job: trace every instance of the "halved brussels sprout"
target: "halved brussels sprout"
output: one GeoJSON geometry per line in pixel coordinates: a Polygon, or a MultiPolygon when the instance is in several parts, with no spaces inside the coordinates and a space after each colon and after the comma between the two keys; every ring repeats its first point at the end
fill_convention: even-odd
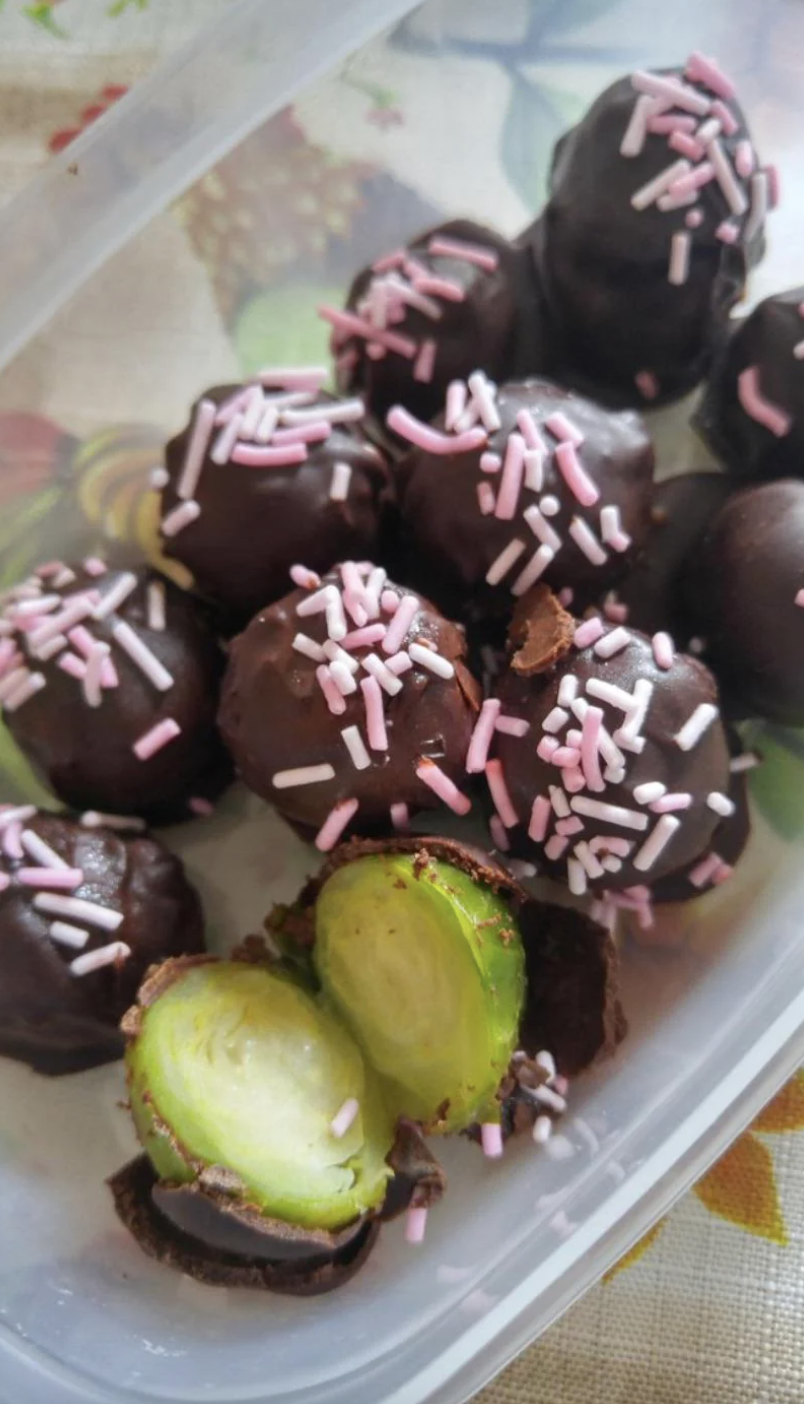
{"type": "Polygon", "coordinates": [[[525,990],[524,953],[518,928],[506,899],[454,865],[416,854],[387,852],[362,856],[337,868],[322,884],[315,899],[313,960],[324,992],[357,1039],[367,1059],[382,1077],[392,1109],[437,1131],[457,1131],[476,1121],[500,1120],[496,1095],[516,1043],[525,990]]]}

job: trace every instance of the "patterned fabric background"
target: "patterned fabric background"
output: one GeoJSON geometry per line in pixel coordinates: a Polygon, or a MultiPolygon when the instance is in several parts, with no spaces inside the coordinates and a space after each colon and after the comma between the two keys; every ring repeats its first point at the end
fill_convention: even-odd
{"type": "MultiPolygon", "coordinates": [[[[346,138],[329,136],[327,86],[253,135],[117,258],[0,378],[0,579],[13,578],[66,527],[85,545],[137,545],[154,555],[154,507],[144,488],[159,447],[199,385],[272,359],[320,358],[326,338],[314,306],[338,297],[356,265],[448,209],[488,217],[513,232],[540,201],[551,142],[613,71],[631,66],[654,41],[662,57],[673,43],[673,25],[706,48],[710,20],[692,3],[665,9],[614,0],[512,0],[495,7],[466,0],[459,33],[450,37],[450,6],[431,6],[334,77],[346,138]],[[429,176],[423,180],[418,152],[430,97],[419,76],[434,57],[456,95],[483,85],[482,119],[474,120],[471,99],[459,109],[463,143],[481,175],[474,209],[453,159],[455,134],[432,122],[429,176]],[[127,342],[115,373],[107,369],[102,314],[111,289],[126,313],[127,342]],[[178,366],[169,377],[153,376],[155,360],[178,366]]],[[[799,1074],[683,1201],[610,1274],[481,1395],[488,1404],[801,1404],[804,1392],[804,1078],[799,1074]]],[[[12,197],[52,152],[60,150],[171,50],[220,12],[227,0],[0,0],[0,205],[12,197]]],[[[724,63],[749,74],[748,107],[783,148],[798,140],[804,37],[801,0],[778,4],[770,26],[756,0],[735,4],[724,63]],[[772,95],[757,80],[765,60],[775,71],[772,95]]],[[[753,799],[776,835],[789,842],[804,832],[800,777],[804,761],[804,738],[779,730],[762,741],[769,763],[756,784],[753,799]]],[[[0,737],[6,788],[35,794],[34,781],[0,737]]],[[[675,920],[657,935],[670,947],[696,939],[694,926],[675,920]]]]}

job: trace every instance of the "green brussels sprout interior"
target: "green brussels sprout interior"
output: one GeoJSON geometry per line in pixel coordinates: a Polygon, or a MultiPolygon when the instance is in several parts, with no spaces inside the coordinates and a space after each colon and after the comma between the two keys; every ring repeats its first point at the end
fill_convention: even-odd
{"type": "Polygon", "coordinates": [[[524,995],[524,955],[519,932],[505,900],[449,864],[433,861],[423,867],[412,855],[365,856],[337,869],[324,884],[316,901],[314,958],[323,990],[354,1034],[369,1061],[383,1077],[392,1110],[443,1131],[461,1129],[476,1120],[497,1119],[495,1096],[515,1045],[524,995]]]}
{"type": "Polygon", "coordinates": [[[126,1050],[132,1110],[144,1146],[160,1178],[189,1183],[203,1167],[222,1166],[242,1181],[242,1198],[270,1215],[308,1228],[339,1228],[382,1203],[390,1171],[384,1160],[394,1141],[394,1127],[373,1074],[353,1039],[336,1016],[287,977],[258,966],[223,961],[190,966],[142,1013],[140,1031],[126,1050]],[[334,1135],[330,1125],[345,1102],[354,1097],[360,1109],[343,1136],[334,1135]]]}

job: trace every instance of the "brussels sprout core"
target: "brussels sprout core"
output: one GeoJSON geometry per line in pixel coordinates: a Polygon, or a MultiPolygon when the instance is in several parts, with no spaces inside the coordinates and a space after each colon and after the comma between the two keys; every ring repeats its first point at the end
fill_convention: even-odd
{"type": "Polygon", "coordinates": [[[391,1172],[385,1161],[394,1140],[393,1120],[385,1109],[375,1076],[340,1020],[287,977],[260,966],[234,962],[205,961],[198,964],[175,962],[172,975],[151,1002],[145,998],[127,1054],[132,1111],[143,1144],[161,1180],[189,1183],[219,1169],[218,1179],[233,1195],[269,1215],[308,1228],[339,1228],[382,1203],[391,1172]]]}
{"type": "Polygon", "coordinates": [[[518,929],[505,900],[452,865],[407,854],[377,854],[344,864],[325,881],[316,899],[313,957],[323,989],[360,1044],[367,1060],[382,1076],[392,1110],[440,1131],[460,1130],[476,1120],[498,1120],[496,1094],[515,1045],[524,994],[524,956],[518,929]]]}

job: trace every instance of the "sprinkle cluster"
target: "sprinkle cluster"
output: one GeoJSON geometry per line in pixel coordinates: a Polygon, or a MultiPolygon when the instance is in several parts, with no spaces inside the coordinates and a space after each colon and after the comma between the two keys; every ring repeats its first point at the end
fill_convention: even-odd
{"type": "MultiPolygon", "coordinates": [[[[630,79],[638,95],[620,145],[620,156],[633,159],[642,153],[648,135],[666,137],[669,163],[660,173],[634,192],[630,203],[638,212],[654,205],[663,213],[685,209],[685,228],[671,234],[668,263],[668,282],[679,287],[688,279],[695,230],[705,222],[699,197],[712,182],[718,186],[725,208],[725,216],[714,232],[722,243],[733,246],[740,238],[749,243],[761,230],[767,212],[779,202],[778,174],[774,166],[759,168],[755,151],[746,136],[729,147],[728,140],[738,133],[741,121],[733,106],[736,88],[715,62],[696,52],[689,56],[681,77],[638,70],[630,79]]],[[[646,400],[655,398],[661,389],[652,371],[643,369],[635,376],[637,387],[646,400]]]]}
{"type": "MultiPolygon", "coordinates": [[[[323,615],[327,635],[320,644],[301,629],[293,639],[293,649],[316,664],[316,680],[332,716],[341,717],[346,711],[348,697],[362,695],[363,725],[351,724],[341,728],[345,762],[358,772],[372,766],[372,752],[382,758],[390,749],[385,711],[386,699],[394,699],[405,687],[405,676],[416,668],[443,682],[454,678],[454,665],[441,655],[431,640],[415,632],[422,603],[416,595],[400,593],[387,583],[385,569],[368,563],[345,562],[339,569],[340,583],[323,584],[316,573],[298,564],[290,570],[294,584],[308,592],[295,608],[299,621],[323,615]]],[[[422,755],[414,767],[417,777],[453,811],[464,816],[472,804],[434,760],[422,755]]],[[[351,797],[337,801],[315,838],[316,847],[325,852],[332,849],[359,808],[359,798],[351,797]]],[[[271,778],[275,790],[334,780],[336,771],[330,762],[278,771],[271,778]]],[[[409,816],[407,805],[401,802],[390,804],[391,825],[400,832],[407,828],[409,816]]]]}
{"type": "MultiPolygon", "coordinates": [[[[81,977],[110,965],[119,965],[131,955],[129,945],[117,939],[90,951],[85,951],[91,935],[89,927],[107,933],[115,933],[124,921],[124,914],[98,902],[75,895],[85,882],[83,870],[71,867],[27,824],[38,814],[34,806],[1,805],[0,810],[0,849],[7,866],[0,869],[0,894],[13,887],[30,889],[33,894],[33,907],[49,920],[49,937],[57,945],[81,952],[67,963],[72,976],[81,977]]],[[[116,818],[88,812],[80,821],[91,829],[116,818]]],[[[143,827],[138,820],[122,820],[126,827],[143,827]]]]}
{"type": "MultiPolygon", "coordinates": [[[[390,352],[412,362],[412,380],[429,384],[434,377],[438,347],[436,338],[426,336],[417,338],[393,329],[405,321],[410,311],[418,312],[436,326],[448,305],[463,302],[466,292],[460,283],[439,275],[421,263],[405,249],[397,249],[372,264],[372,276],[353,313],[325,305],[319,309],[319,315],[333,326],[336,349],[340,350],[337,361],[338,370],[351,370],[360,358],[355,347],[342,347],[354,337],[365,343],[366,355],[372,360],[381,360],[390,352]]],[[[436,234],[429,239],[427,251],[430,258],[445,258],[465,262],[489,274],[498,269],[499,257],[496,251],[488,246],[436,234]]]]}
{"type": "Polygon", "coordinates": [[[496,387],[481,370],[475,370],[465,382],[456,379],[448,385],[443,431],[423,423],[401,406],[396,406],[386,415],[389,428],[425,452],[436,455],[453,455],[481,450],[479,461],[481,477],[476,486],[479,515],[522,524],[522,533],[513,536],[487,570],[486,582],[495,587],[507,579],[511,594],[518,598],[537,582],[568,543],[552,521],[562,509],[560,499],[546,489],[549,474],[561,482],[575,508],[566,535],[594,567],[606,565],[610,552],[623,553],[631,547],[631,538],[623,528],[617,505],[601,505],[601,491],[582,462],[583,433],[562,410],[556,410],[537,422],[536,412],[525,406],[516,413],[516,429],[508,434],[501,453],[488,451],[488,437],[502,429],[496,387]],[[594,527],[580,510],[595,508],[599,514],[594,527]],[[534,537],[538,544],[523,564],[534,537]]]}
{"type": "MultiPolygon", "coordinates": [[[[366,410],[361,399],[338,401],[321,398],[320,391],[329,374],[325,367],[267,369],[217,406],[213,400],[203,397],[196,409],[176,487],[179,503],[161,521],[162,536],[172,538],[201,516],[201,507],[195,495],[206,463],[221,467],[231,463],[257,468],[283,468],[301,465],[308,459],[310,447],[326,443],[336,426],[362,421],[366,410]]],[[[352,468],[345,462],[334,462],[329,494],[330,500],[343,503],[348,497],[352,468]]],[[[151,485],[164,488],[169,478],[163,469],[157,469],[151,485]]]]}
{"type": "MultiPolygon", "coordinates": [[[[19,585],[5,593],[0,614],[0,702],[5,712],[13,713],[46,686],[46,676],[36,665],[53,660],[58,668],[75,681],[85,704],[92,709],[101,707],[104,694],[121,686],[113,651],[113,645],[127,656],[158,692],[166,693],[174,686],[174,679],[135,629],[116,613],[139,586],[139,577],[130,571],[116,573],[112,584],[104,589],[103,578],[109,573],[107,565],[97,557],[88,557],[81,563],[84,574],[99,583],[93,586],[78,586],[76,571],[58,561],[46,563],[19,585]],[[91,626],[102,622],[111,633],[112,644],[98,638],[91,626]]],[[[177,721],[167,717],[134,741],[133,753],[144,762],[181,733],[177,721]]],[[[157,579],[147,586],[146,617],[149,630],[159,632],[165,630],[165,585],[157,579]]]]}
{"type": "MultiPolygon", "coordinates": [[[[670,793],[660,780],[641,783],[633,789],[634,806],[612,803],[606,796],[607,787],[626,783],[630,757],[641,755],[646,743],[643,731],[653,697],[654,683],[638,677],[631,692],[601,677],[589,677],[584,688],[579,677],[569,670],[561,679],[556,705],[543,720],[536,744],[537,755],[555,770],[555,782],[534,798],[527,822],[528,838],[542,847],[549,862],[566,861],[566,877],[571,893],[584,895],[589,885],[604,882],[607,874],[619,874],[626,859],[646,878],[684,821],[679,817],[695,803],[692,793],[670,793]]],[[[534,743],[529,722],[502,717],[499,699],[485,700],[468,751],[466,767],[469,774],[484,772],[496,813],[495,838],[503,851],[509,846],[505,831],[520,822],[499,759],[488,759],[494,731],[503,731],[534,743]]],[[[597,616],[577,626],[573,642],[579,651],[593,646],[596,657],[607,660],[631,646],[634,636],[620,625],[608,630],[597,616]]],[[[718,709],[711,703],[700,703],[670,740],[684,753],[694,749],[718,716],[718,709]]],[[[604,900],[613,907],[636,907],[649,923],[650,887],[640,884],[616,893],[604,890],[604,900]]],[[[655,663],[663,672],[672,669],[675,653],[668,634],[657,633],[652,640],[655,663]]],[[[701,873],[696,869],[690,880],[697,886],[728,877],[728,867],[719,860],[701,873]]],[[[711,792],[705,804],[717,815],[728,818],[735,810],[727,794],[711,792]]]]}

